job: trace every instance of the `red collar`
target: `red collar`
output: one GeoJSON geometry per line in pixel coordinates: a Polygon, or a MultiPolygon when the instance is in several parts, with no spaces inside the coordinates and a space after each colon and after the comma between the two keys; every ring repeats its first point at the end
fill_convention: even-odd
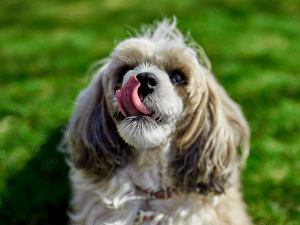
{"type": "MultiPolygon", "coordinates": [[[[145,190],[138,186],[136,186],[138,190],[139,190],[147,194],[146,201],[147,206],[149,207],[149,201],[158,199],[159,200],[169,199],[173,197],[173,193],[178,193],[178,190],[174,188],[167,188],[167,190],[163,190],[156,192],[152,191],[148,189],[145,190]]],[[[153,212],[150,205],[150,209],[149,209],[145,211],[143,210],[139,210],[136,216],[135,223],[133,224],[138,224],[146,221],[150,221],[154,219],[155,217],[155,215],[154,210],[153,212]]]]}
{"type": "Polygon", "coordinates": [[[140,188],[142,187],[137,186],[137,190],[138,189],[146,193],[147,193],[148,197],[149,200],[153,200],[157,199],[161,200],[168,199],[173,197],[173,193],[177,193],[177,190],[174,188],[167,188],[167,190],[163,190],[156,192],[146,189],[147,190],[140,188]]]}

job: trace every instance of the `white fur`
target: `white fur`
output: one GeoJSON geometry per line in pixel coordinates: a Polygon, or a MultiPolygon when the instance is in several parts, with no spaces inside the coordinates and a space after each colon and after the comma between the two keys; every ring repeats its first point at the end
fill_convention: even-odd
{"type": "MultiPolygon", "coordinates": [[[[70,214],[70,217],[74,223],[81,221],[81,222],[88,218],[84,223],[89,225],[98,224],[128,225],[133,223],[136,218],[137,213],[139,209],[144,207],[144,203],[146,199],[145,195],[136,189],[136,184],[134,178],[139,183],[139,177],[133,177],[132,174],[136,175],[135,169],[133,165],[129,165],[126,169],[117,173],[110,181],[105,181],[92,185],[86,185],[86,179],[78,171],[70,177],[77,197],[71,203],[80,205],[87,202],[80,214],[74,215],[70,214]]],[[[160,224],[185,225],[189,224],[210,225],[216,220],[216,215],[213,209],[218,197],[206,197],[195,194],[188,195],[180,194],[174,194],[172,198],[164,200],[155,200],[151,201],[151,206],[155,211],[155,220],[148,222],[142,223],[143,225],[150,224],[160,224]]],[[[151,182],[144,180],[149,184],[151,182]]]]}

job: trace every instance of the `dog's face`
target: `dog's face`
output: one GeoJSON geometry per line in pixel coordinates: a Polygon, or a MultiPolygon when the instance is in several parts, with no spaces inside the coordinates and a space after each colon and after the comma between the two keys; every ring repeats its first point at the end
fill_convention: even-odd
{"type": "MultiPolygon", "coordinates": [[[[152,148],[166,143],[171,137],[170,135],[175,131],[178,124],[191,109],[189,107],[194,99],[189,97],[196,94],[200,99],[201,85],[205,80],[205,69],[198,64],[195,52],[191,49],[183,45],[169,47],[166,43],[155,43],[144,38],[133,38],[123,42],[117,46],[108,65],[104,73],[103,82],[104,89],[109,107],[118,129],[119,135],[130,145],[142,149],[152,148]],[[118,103],[116,96],[116,91],[121,90],[124,86],[134,75],[141,85],[138,88],[138,96],[145,107],[150,110],[150,116],[139,111],[136,113],[121,113],[122,103],[118,103]],[[199,93],[191,93],[191,90],[194,90],[199,93]]],[[[123,105],[124,111],[126,111],[126,104],[123,105]]],[[[127,98],[131,98],[130,94],[127,98]]]]}
{"type": "Polygon", "coordinates": [[[170,144],[176,149],[176,157],[170,160],[175,171],[174,176],[178,181],[178,185],[186,189],[195,190],[197,186],[204,184],[214,191],[221,192],[235,170],[238,160],[236,148],[240,144],[245,157],[248,150],[248,127],[239,107],[229,98],[223,88],[219,85],[210,72],[210,68],[202,65],[203,61],[209,64],[201,48],[196,48],[186,43],[182,36],[175,28],[176,22],[170,25],[166,19],[154,30],[150,29],[142,36],[131,38],[120,43],[114,50],[110,57],[95,76],[93,81],[88,88],[81,92],[77,101],[78,106],[71,120],[67,131],[67,135],[75,167],[89,171],[104,177],[109,176],[116,168],[125,166],[132,157],[132,149],[143,151],[170,144]]]}

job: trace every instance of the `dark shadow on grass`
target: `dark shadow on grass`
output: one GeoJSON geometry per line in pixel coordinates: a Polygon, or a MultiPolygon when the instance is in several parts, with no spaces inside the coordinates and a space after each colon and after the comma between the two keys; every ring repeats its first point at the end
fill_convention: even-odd
{"type": "Polygon", "coordinates": [[[31,224],[29,225],[42,224],[44,225],[49,224],[67,224],[67,217],[66,212],[68,208],[68,204],[70,197],[70,190],[68,178],[68,168],[65,162],[64,155],[56,150],[62,138],[62,134],[63,126],[60,126],[52,131],[48,138],[40,147],[38,153],[28,162],[23,170],[11,176],[7,182],[7,186],[2,199],[2,204],[0,207],[0,224],[31,224]]]}

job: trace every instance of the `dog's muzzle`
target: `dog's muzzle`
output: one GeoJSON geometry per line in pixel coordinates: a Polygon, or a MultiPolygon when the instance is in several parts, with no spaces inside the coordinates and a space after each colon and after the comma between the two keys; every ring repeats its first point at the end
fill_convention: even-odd
{"type": "Polygon", "coordinates": [[[116,91],[116,95],[117,103],[122,113],[125,117],[137,115],[147,115],[154,118],[152,112],[146,107],[142,101],[146,96],[154,91],[158,84],[158,78],[152,73],[144,72],[137,75],[131,76],[129,80],[125,83],[121,89],[116,91]]]}

